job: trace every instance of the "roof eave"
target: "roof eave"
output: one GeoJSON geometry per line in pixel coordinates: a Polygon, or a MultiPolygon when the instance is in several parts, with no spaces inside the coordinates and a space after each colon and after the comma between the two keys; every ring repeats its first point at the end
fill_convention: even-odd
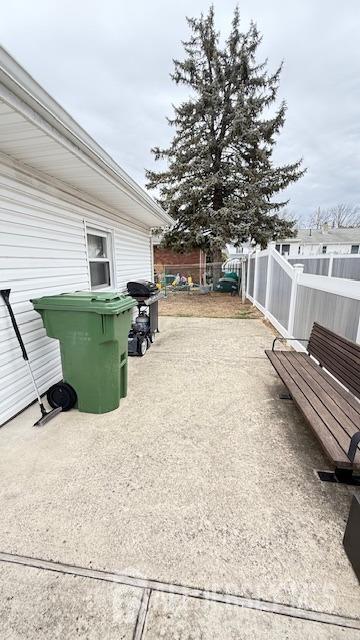
{"type": "Polygon", "coordinates": [[[7,89],[34,111],[63,137],[74,145],[113,180],[117,181],[121,187],[137,198],[145,209],[149,210],[159,221],[159,226],[174,224],[174,220],[102,149],[78,124],[10,55],[6,50],[0,47],[0,80],[7,89]]]}

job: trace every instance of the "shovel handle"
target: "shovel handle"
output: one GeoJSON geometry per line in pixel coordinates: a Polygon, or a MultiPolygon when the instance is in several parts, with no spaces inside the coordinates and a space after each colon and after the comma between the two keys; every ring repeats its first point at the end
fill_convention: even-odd
{"type": "Polygon", "coordinates": [[[10,294],[11,289],[5,289],[0,291],[2,297],[8,310],[12,323],[15,332],[20,346],[22,351],[23,359],[28,362],[28,357],[25,346],[18,327],[17,322],[15,317],[9,300],[10,294]]]}

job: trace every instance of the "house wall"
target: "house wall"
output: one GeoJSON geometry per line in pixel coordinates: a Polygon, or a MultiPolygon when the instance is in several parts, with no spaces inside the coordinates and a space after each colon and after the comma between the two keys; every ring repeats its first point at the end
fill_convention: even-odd
{"type": "Polygon", "coordinates": [[[192,275],[194,282],[202,282],[204,272],[206,263],[206,257],[204,252],[198,249],[184,253],[178,253],[166,248],[161,248],[158,246],[154,246],[154,268],[157,273],[162,273],[166,267],[166,273],[174,273],[175,276],[177,272],[184,271],[185,275],[192,275]],[[174,266],[174,270],[170,268],[174,266]]]}
{"type": "MultiPolygon", "coordinates": [[[[114,274],[113,289],[124,291],[128,279],[151,278],[152,272],[149,230],[117,219],[116,213],[103,210],[91,202],[87,203],[85,194],[69,195],[57,188],[50,177],[46,185],[30,175],[29,170],[25,173],[10,171],[8,166],[0,164],[0,288],[11,288],[10,298],[40,391],[45,392],[50,385],[60,380],[62,376],[58,341],[47,338],[40,316],[34,310],[29,300],[36,297],[90,288],[86,243],[86,224],[108,230],[112,234],[114,274]]],[[[5,306],[0,300],[0,425],[34,400],[34,394],[24,362],[5,306]]]]}
{"type": "MultiPolygon", "coordinates": [[[[351,244],[330,244],[325,242],[322,244],[321,243],[315,244],[303,244],[299,242],[293,242],[291,243],[281,243],[279,247],[282,247],[282,244],[290,244],[289,258],[295,257],[299,255],[308,256],[312,256],[322,254],[322,248],[323,244],[327,245],[327,254],[335,253],[338,254],[351,254],[351,244]],[[300,252],[298,251],[300,246],[300,252]]],[[[353,244],[357,244],[355,241],[353,244]]]]}
{"type": "MultiPolygon", "coordinates": [[[[301,246],[301,251],[300,255],[317,255],[322,253],[323,244],[327,247],[326,254],[350,254],[351,250],[351,244],[332,244],[325,242],[321,244],[311,245],[305,245],[301,246]]],[[[297,253],[299,244],[297,245],[296,252],[297,253]]],[[[355,242],[352,244],[356,244],[355,242]]]]}
{"type": "Polygon", "coordinates": [[[352,244],[359,244],[358,242],[354,241],[353,243],[349,244],[331,244],[327,243],[327,253],[332,254],[350,254],[351,252],[351,248],[352,244]]]}

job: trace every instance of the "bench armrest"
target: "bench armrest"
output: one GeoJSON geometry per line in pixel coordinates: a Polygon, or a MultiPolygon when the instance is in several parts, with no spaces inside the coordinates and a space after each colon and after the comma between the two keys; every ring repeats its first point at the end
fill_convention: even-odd
{"type": "Polygon", "coordinates": [[[278,341],[293,341],[304,342],[308,343],[309,341],[309,339],[301,338],[289,338],[281,337],[277,337],[273,340],[272,347],[272,351],[275,351],[275,343],[278,341]]]}
{"type": "Polygon", "coordinates": [[[354,463],[355,458],[358,448],[359,445],[360,447],[360,431],[357,431],[352,437],[350,441],[350,445],[349,448],[347,455],[351,463],[354,463]]]}

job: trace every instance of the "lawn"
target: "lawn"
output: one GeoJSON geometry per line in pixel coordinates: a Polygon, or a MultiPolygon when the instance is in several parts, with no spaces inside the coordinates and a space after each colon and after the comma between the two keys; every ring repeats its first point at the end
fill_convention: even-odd
{"type": "Polygon", "coordinates": [[[189,317],[204,317],[246,319],[254,319],[262,317],[260,313],[251,303],[247,302],[243,304],[238,296],[233,297],[229,294],[219,293],[211,293],[204,294],[184,292],[168,292],[167,297],[160,301],[159,311],[160,315],[166,316],[189,317]]]}

